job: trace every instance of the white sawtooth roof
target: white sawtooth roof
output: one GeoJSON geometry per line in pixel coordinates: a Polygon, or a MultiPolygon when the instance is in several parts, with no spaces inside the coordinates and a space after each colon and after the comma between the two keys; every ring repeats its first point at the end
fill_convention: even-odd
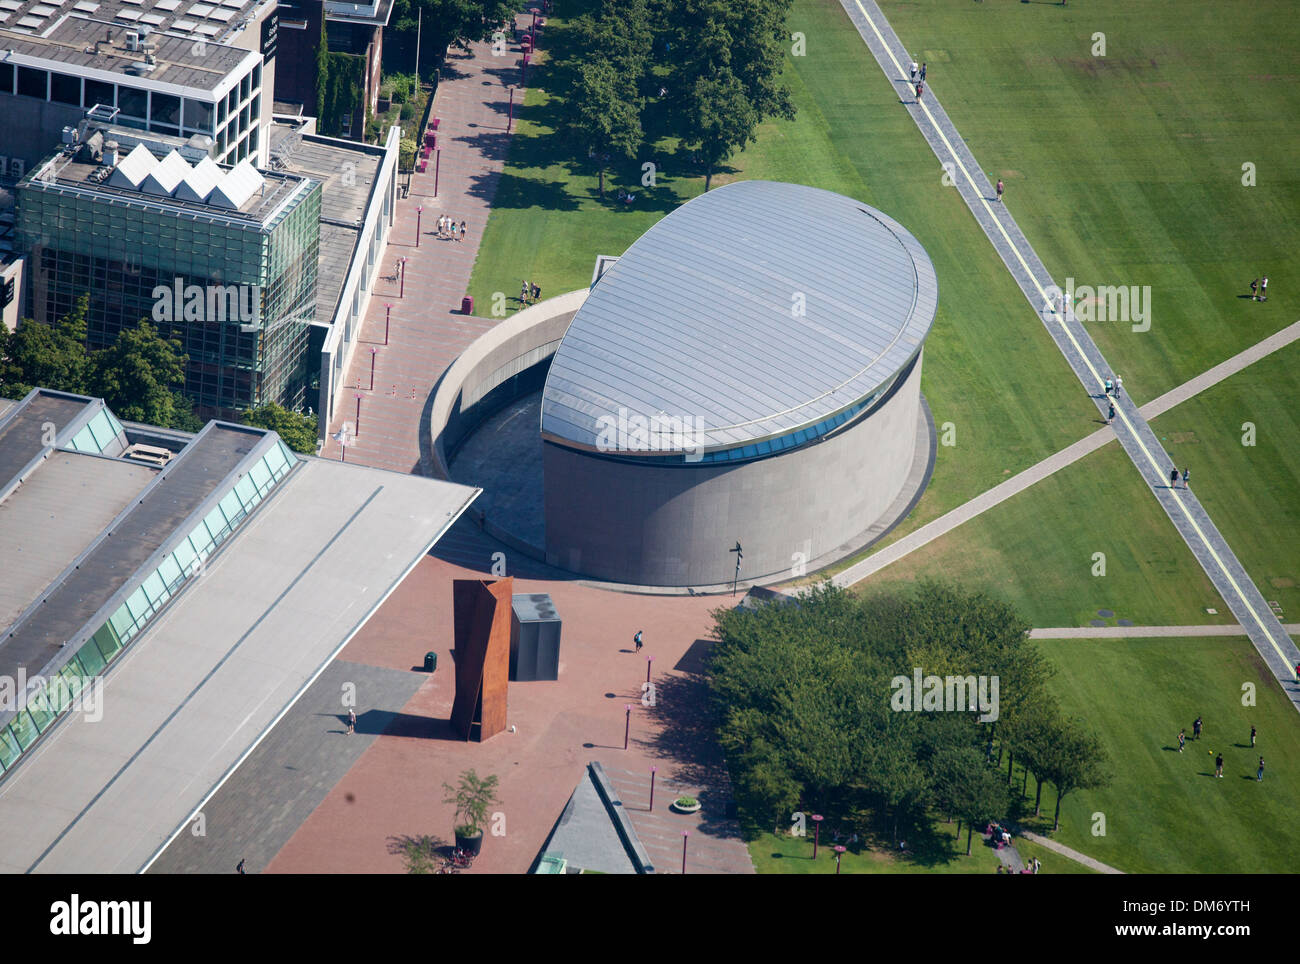
{"type": "Polygon", "coordinates": [[[137,144],[133,150],[119,161],[108,180],[109,185],[120,187],[139,189],[148,175],[159,162],[144,144],[137,144]]]}
{"type": "Polygon", "coordinates": [[[157,196],[170,196],[191,171],[190,165],[175,149],[156,164],[146,176],[140,187],[143,192],[157,196]]]}
{"type": "Polygon", "coordinates": [[[263,185],[264,179],[249,160],[245,159],[228,172],[215,187],[207,200],[215,206],[238,211],[263,185]]]}
{"type": "Polygon", "coordinates": [[[174,195],[177,199],[199,202],[206,202],[213,190],[224,177],[222,170],[210,157],[203,157],[185,176],[175,190],[174,195]]]}

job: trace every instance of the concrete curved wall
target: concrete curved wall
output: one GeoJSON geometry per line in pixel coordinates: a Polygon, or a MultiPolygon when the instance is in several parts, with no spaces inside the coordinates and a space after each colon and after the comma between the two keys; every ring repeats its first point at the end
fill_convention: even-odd
{"type": "Polygon", "coordinates": [[[434,475],[449,480],[448,457],[480,421],[527,389],[511,383],[554,353],[570,322],[587,297],[589,289],[580,289],[541,302],[509,317],[479,338],[460,355],[439,381],[430,411],[434,475]]]}
{"type": "Polygon", "coordinates": [[[899,380],[884,401],[866,417],[817,442],[767,458],[737,465],[683,464],[662,467],[607,458],[546,442],[544,448],[546,552],[548,563],[604,580],[647,586],[709,586],[731,582],[736,557],[728,552],[738,540],[744,549],[741,577],[748,580],[791,570],[800,553],[805,561],[819,557],[869,528],[887,511],[905,484],[913,460],[920,408],[921,356],[917,357],[906,377],[899,380]]]}

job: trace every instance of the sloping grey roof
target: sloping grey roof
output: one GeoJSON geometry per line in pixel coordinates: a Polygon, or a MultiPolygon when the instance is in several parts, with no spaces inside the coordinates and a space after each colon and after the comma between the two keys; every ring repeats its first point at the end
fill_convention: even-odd
{"type": "Polygon", "coordinates": [[[552,362],[542,400],[541,429],[545,438],[578,448],[601,449],[601,429],[621,414],[692,419],[706,450],[736,447],[813,425],[864,398],[899,371],[919,349],[933,322],[939,296],[933,266],[919,242],[897,222],[867,205],[822,189],[767,181],[738,181],[710,191],[677,209],[645,233],[600,280],[572,322],[552,362]]]}

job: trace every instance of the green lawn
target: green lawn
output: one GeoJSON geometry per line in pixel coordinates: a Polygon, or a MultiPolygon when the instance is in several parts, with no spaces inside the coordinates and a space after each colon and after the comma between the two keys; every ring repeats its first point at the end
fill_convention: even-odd
{"type": "MultiPolygon", "coordinates": [[[[965,856],[966,834],[963,829],[959,842],[955,837],[956,825],[935,821],[937,849],[933,852],[898,854],[862,847],[856,852],[846,850],[841,859],[840,874],[938,873],[943,874],[994,874],[999,862],[992,849],[982,844],[978,835],[974,838],[971,856],[965,856]]],[[[813,842],[811,835],[803,838],[764,832],[748,844],[751,858],[758,873],[804,874],[836,872],[834,851],[824,838],[821,842],[816,861],[812,860],[813,842]]]]}
{"type": "Polygon", "coordinates": [[[1036,626],[1081,626],[1098,617],[1098,609],[1115,612],[1108,625],[1123,617],[1141,625],[1181,625],[1231,622],[1233,617],[1118,444],[1112,443],[915,551],[858,585],[863,589],[910,583],[925,577],[947,579],[1005,597],[1036,626]],[[1093,575],[1094,553],[1105,554],[1105,575],[1093,575]],[[1218,615],[1207,615],[1205,608],[1217,608],[1218,615]]]}
{"type": "Polygon", "coordinates": [[[1088,0],[1063,7],[1038,3],[883,0],[880,6],[917,59],[929,61],[929,84],[987,172],[1006,181],[1006,202],[1038,253],[1061,285],[1069,275],[1079,284],[1151,285],[1151,330],[1142,333],[1112,321],[1090,326],[1099,345],[1139,402],[1156,396],[1297,319],[1300,302],[1293,279],[1300,275],[1300,182],[1294,160],[1300,150],[1300,83],[1300,23],[1289,0],[1227,5],[1207,0],[1088,0]],[[1271,298],[1262,305],[1240,298],[1261,271],[1270,274],[1271,298]],[[1242,186],[1243,164],[1255,165],[1256,187],[1242,186]],[[1096,33],[1105,34],[1106,56],[1091,55],[1096,33]]]}
{"type": "MultiPolygon", "coordinates": [[[[1194,873],[1293,872],[1300,831],[1294,816],[1294,801],[1300,797],[1300,719],[1246,638],[1144,640],[1044,641],[1040,644],[1059,672],[1051,686],[1069,715],[1084,718],[1099,734],[1112,760],[1113,783],[1110,788],[1067,795],[1062,810],[1062,825],[1056,840],[1125,872],[1194,873]],[[1224,778],[1215,780],[1211,750],[1224,752],[1224,778]],[[1254,684],[1257,706],[1243,706],[1243,684],[1254,684]],[[1191,741],[1192,721],[1199,715],[1205,723],[1200,743],[1191,741]],[[1095,813],[1105,814],[1105,836],[1091,834],[1095,813]],[[1178,754],[1176,737],[1180,728],[1188,730],[1187,751],[1178,754]],[[1266,759],[1265,780],[1255,782],[1256,763],[1261,753],[1266,759]],[[1258,749],[1250,749],[1249,732],[1253,724],[1259,731],[1258,749]]],[[[1049,826],[1055,795],[1049,787],[1042,796],[1049,826]]]]}
{"type": "Polygon", "coordinates": [[[1013,843],[1027,867],[1036,856],[1040,861],[1040,874],[1094,874],[1098,872],[1084,865],[1022,837],[1017,837],[1013,843]]]}
{"type": "MultiPolygon", "coordinates": [[[[940,288],[940,309],[926,347],[922,387],[940,427],[951,422],[956,445],[940,447],[933,482],[906,527],[920,525],[1074,441],[1095,427],[1095,410],[953,189],[942,185],[940,167],[835,0],[796,0],[788,26],[809,36],[808,56],[788,58],[786,73],[799,112],[795,121],[765,123],[757,140],[715,182],[741,177],[789,180],[837,191],[874,205],[899,220],[921,240],[934,262],[940,288]]],[[[631,160],[611,175],[610,183],[640,193],[632,208],[597,198],[594,170],[574,161],[572,148],[553,135],[555,116],[544,70],[528,95],[470,286],[479,304],[489,304],[495,290],[513,299],[523,278],[539,282],[547,296],[588,284],[596,254],[619,254],[655,220],[703,188],[703,178],[686,168],[670,141],[660,140],[648,157],[631,160]],[[640,187],[641,164],[648,159],[658,165],[657,187],[649,192],[640,187]]],[[[546,45],[561,54],[567,42],[565,20],[549,18],[546,45]]],[[[574,0],[573,14],[587,9],[591,0],[574,0]]]]}
{"type": "Polygon", "coordinates": [[[1296,417],[1296,402],[1300,397],[1300,344],[1292,344],[1171,410],[1154,421],[1153,428],[1178,465],[1191,467],[1191,486],[1267,600],[1279,602],[1286,622],[1300,621],[1300,424],[1296,417]],[[1254,425],[1255,445],[1243,445],[1246,422],[1254,425]]]}

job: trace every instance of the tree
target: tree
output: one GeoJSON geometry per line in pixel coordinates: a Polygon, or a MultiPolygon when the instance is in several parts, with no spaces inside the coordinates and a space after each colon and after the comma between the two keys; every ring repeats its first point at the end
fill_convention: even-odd
{"type": "Polygon", "coordinates": [[[318,424],[315,418],[288,410],[276,403],[272,402],[256,408],[247,410],[242,417],[243,424],[275,431],[293,451],[311,455],[316,453],[318,424]]]}
{"type": "Polygon", "coordinates": [[[390,22],[396,32],[416,34],[418,24],[422,48],[433,50],[439,67],[448,47],[467,51],[471,42],[487,40],[499,24],[512,16],[515,7],[503,0],[396,0],[390,22]]]}
{"type": "Polygon", "coordinates": [[[698,154],[705,167],[706,191],[711,188],[711,178],[716,167],[753,139],[760,119],[747,98],[742,83],[727,67],[710,77],[702,77],[695,81],[684,115],[684,126],[681,131],[682,142],[698,154]]]}
{"type": "Polygon", "coordinates": [[[443,803],[455,805],[455,832],[461,837],[473,837],[481,833],[486,822],[488,808],[498,802],[496,791],[499,779],[495,774],[480,779],[473,768],[462,773],[456,786],[444,782],[443,787],[447,794],[443,803]]]}
{"type": "Polygon", "coordinates": [[[980,752],[971,746],[945,748],[935,759],[936,800],[947,810],[967,823],[968,836],[966,856],[972,853],[973,828],[992,819],[1000,819],[1005,815],[1008,801],[1006,789],[1001,780],[999,772],[987,766],[980,752]]]}
{"type": "Polygon", "coordinates": [[[121,330],[112,346],[95,354],[91,381],[93,393],[103,398],[119,418],[166,427],[180,427],[193,423],[192,405],[175,388],[183,383],[188,356],[183,354],[179,340],[163,338],[151,323],[143,319],[138,326],[121,330]]]}
{"type": "Polygon", "coordinates": [[[600,196],[604,198],[605,174],[611,155],[633,156],[643,137],[640,117],[641,101],[636,92],[633,80],[621,74],[608,59],[595,59],[578,65],[572,93],[564,102],[561,126],[565,133],[586,148],[598,171],[600,196]]]}
{"type": "Polygon", "coordinates": [[[26,318],[12,334],[0,325],[0,394],[21,398],[36,386],[78,394],[87,394],[90,388],[91,360],[86,348],[89,294],[82,294],[68,314],[51,326],[26,318]]]}
{"type": "Polygon", "coordinates": [[[1098,737],[1080,719],[1072,722],[1061,722],[1050,740],[1049,748],[1042,763],[1045,777],[1056,787],[1057,795],[1053,830],[1059,830],[1061,803],[1067,795],[1077,789],[1089,789],[1107,786],[1110,781],[1108,756],[1098,737]]]}

